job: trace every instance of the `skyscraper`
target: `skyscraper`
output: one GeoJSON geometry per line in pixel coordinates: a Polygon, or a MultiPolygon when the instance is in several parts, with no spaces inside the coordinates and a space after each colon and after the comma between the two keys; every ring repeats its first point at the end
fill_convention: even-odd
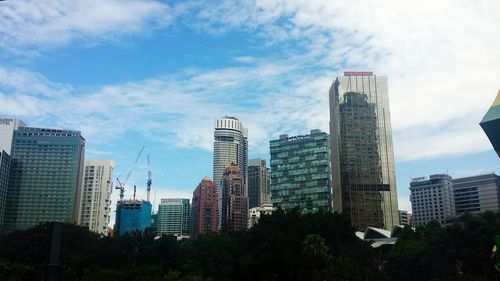
{"type": "Polygon", "coordinates": [[[188,236],[190,233],[190,206],[189,199],[175,198],[169,198],[167,199],[162,199],[158,209],[157,216],[157,234],[161,235],[165,234],[179,236],[188,236]]]}
{"type": "Polygon", "coordinates": [[[193,231],[192,232],[195,236],[202,233],[215,232],[217,231],[217,213],[218,204],[216,187],[213,181],[209,177],[205,176],[197,187],[193,193],[192,203],[191,222],[193,231]]]}
{"type": "Polygon", "coordinates": [[[111,199],[111,195],[113,188],[112,180],[113,180],[114,161],[110,160],[85,160],[84,179],[81,204],[81,208],[79,224],[88,227],[89,230],[103,235],[107,235],[109,222],[110,222],[111,199]]]}
{"type": "Polygon", "coordinates": [[[334,206],[334,211],[346,213],[351,219],[353,226],[359,229],[374,227],[389,229],[399,221],[391,126],[389,104],[387,78],[382,76],[377,76],[370,72],[344,72],[344,76],[339,76],[334,82],[329,92],[330,104],[330,129],[332,154],[334,206]]]}
{"type": "Polygon", "coordinates": [[[271,201],[275,207],[280,207],[284,209],[291,209],[297,207],[304,213],[313,213],[321,210],[326,212],[330,212],[332,208],[331,188],[330,141],[328,134],[319,130],[311,130],[310,135],[293,136],[281,135],[278,140],[270,140],[271,166],[271,181],[270,185],[271,195],[271,201]]]}
{"type": "Polygon", "coordinates": [[[3,150],[7,152],[10,156],[11,152],[12,142],[14,131],[18,129],[20,127],[25,127],[25,124],[19,119],[11,117],[7,117],[9,118],[0,118],[0,152],[3,150]]]}
{"type": "Polygon", "coordinates": [[[5,216],[5,229],[9,231],[26,229],[40,223],[51,221],[77,223],[80,211],[81,190],[83,181],[83,172],[85,141],[79,131],[25,127],[21,127],[14,131],[12,146],[12,158],[10,182],[7,197],[7,206],[5,216]]]}
{"type": "Polygon", "coordinates": [[[219,205],[218,208],[218,227],[220,228],[221,205],[222,200],[221,185],[221,181],[226,168],[228,166],[232,163],[235,163],[240,169],[243,182],[244,194],[247,194],[247,177],[248,149],[247,130],[239,120],[234,117],[226,116],[215,121],[214,141],[213,179],[217,189],[219,205]]]}
{"type": "Polygon", "coordinates": [[[270,199],[269,182],[269,170],[266,165],[266,160],[258,158],[249,160],[248,171],[248,188],[249,208],[257,207],[267,203],[271,203],[270,199]]]}
{"type": "Polygon", "coordinates": [[[0,233],[3,228],[4,219],[6,204],[8,187],[10,172],[11,159],[8,153],[0,149],[0,233]]]}
{"type": "Polygon", "coordinates": [[[221,226],[222,230],[238,231],[247,229],[248,222],[247,218],[248,214],[248,197],[244,195],[243,178],[237,165],[232,162],[225,170],[222,180],[222,199],[221,226]]]}
{"type": "Polygon", "coordinates": [[[427,223],[432,220],[437,220],[443,225],[451,223],[453,220],[455,215],[454,196],[452,178],[446,174],[436,174],[430,176],[429,179],[423,177],[413,178],[410,184],[410,199],[412,206],[413,219],[416,226],[428,224],[427,223]]]}
{"type": "Polygon", "coordinates": [[[495,99],[492,105],[485,115],[480,123],[480,125],[486,134],[492,144],[494,149],[500,158],[500,90],[499,90],[495,99]]]}

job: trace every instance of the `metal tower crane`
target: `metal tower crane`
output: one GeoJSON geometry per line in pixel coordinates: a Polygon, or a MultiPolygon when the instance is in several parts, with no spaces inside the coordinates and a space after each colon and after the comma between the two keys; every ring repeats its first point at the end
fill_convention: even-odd
{"type": "Polygon", "coordinates": [[[142,147],[138,155],[135,160],[134,164],[130,169],[124,182],[122,183],[119,179],[119,177],[117,177],[117,183],[115,187],[115,189],[119,189],[120,191],[120,201],[123,201],[125,189],[125,186],[127,182],[130,177],[134,167],[138,161],[144,150],[145,146],[142,146],[142,147]]]}
{"type": "Polygon", "coordinates": [[[149,203],[150,199],[150,194],[152,182],[152,175],[150,161],[149,153],[147,156],[148,172],[147,189],[147,200],[149,203]]]}

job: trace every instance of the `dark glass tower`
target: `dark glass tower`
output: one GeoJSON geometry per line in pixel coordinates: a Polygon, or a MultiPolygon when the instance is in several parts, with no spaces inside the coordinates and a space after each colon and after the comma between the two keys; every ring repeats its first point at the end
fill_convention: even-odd
{"type": "Polygon", "coordinates": [[[78,220],[80,210],[81,191],[83,180],[84,155],[85,141],[79,131],[25,127],[21,127],[14,132],[12,147],[12,161],[10,181],[7,197],[7,206],[5,216],[5,229],[9,231],[25,229],[40,223],[52,221],[74,223],[78,220]]]}
{"type": "Polygon", "coordinates": [[[389,229],[399,222],[391,126],[388,93],[387,78],[374,75],[370,72],[345,72],[343,76],[337,77],[330,90],[330,129],[332,153],[334,208],[334,212],[343,212],[350,216],[353,226],[361,230],[367,227],[375,227],[389,229]]]}
{"type": "Polygon", "coordinates": [[[6,204],[8,187],[10,172],[11,159],[9,155],[4,151],[0,149],[0,233],[3,227],[6,204]]]}
{"type": "Polygon", "coordinates": [[[248,188],[249,208],[257,207],[265,204],[270,203],[269,182],[269,170],[266,165],[266,160],[258,158],[249,160],[248,173],[248,188]]]}

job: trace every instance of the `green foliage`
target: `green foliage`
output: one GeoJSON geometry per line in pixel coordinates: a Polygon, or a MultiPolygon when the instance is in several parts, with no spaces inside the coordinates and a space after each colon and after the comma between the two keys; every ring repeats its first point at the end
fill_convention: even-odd
{"type": "Polygon", "coordinates": [[[458,219],[453,225],[442,228],[437,221],[431,222],[424,227],[420,227],[413,231],[406,227],[388,256],[386,270],[391,280],[420,280],[424,281],[429,280],[443,281],[450,280],[495,280],[495,272],[493,266],[493,261],[490,257],[495,235],[500,234],[500,213],[487,212],[483,214],[475,216],[467,214],[458,219]]]}
{"type": "MultiPolygon", "coordinates": [[[[460,280],[494,280],[495,273],[489,256],[495,235],[500,232],[500,215],[496,213],[486,213],[480,216],[466,215],[450,227],[442,228],[436,221],[414,231],[408,227],[402,230],[394,248],[373,249],[355,236],[348,218],[342,215],[325,213],[302,215],[297,209],[289,212],[278,210],[271,215],[264,215],[256,226],[246,232],[225,232],[202,235],[193,239],[178,241],[172,236],[156,237],[155,233],[149,230],[143,233],[137,232],[115,237],[101,237],[77,226],[64,224],[61,257],[65,280],[90,281],[110,280],[215,281],[242,280],[285,281],[289,280],[312,281],[334,280],[339,281],[402,280],[460,280]]],[[[50,242],[50,224],[43,224],[28,230],[0,235],[0,280],[42,280],[48,259],[50,242]]]]}

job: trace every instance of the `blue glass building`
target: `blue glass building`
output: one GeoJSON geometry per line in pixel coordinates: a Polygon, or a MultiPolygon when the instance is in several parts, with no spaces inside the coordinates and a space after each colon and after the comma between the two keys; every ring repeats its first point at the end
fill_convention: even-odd
{"type": "Polygon", "coordinates": [[[139,231],[143,231],[147,228],[151,227],[152,210],[152,206],[150,202],[146,201],[134,200],[125,200],[117,203],[115,230],[117,232],[121,235],[123,235],[128,232],[139,231]]]}

